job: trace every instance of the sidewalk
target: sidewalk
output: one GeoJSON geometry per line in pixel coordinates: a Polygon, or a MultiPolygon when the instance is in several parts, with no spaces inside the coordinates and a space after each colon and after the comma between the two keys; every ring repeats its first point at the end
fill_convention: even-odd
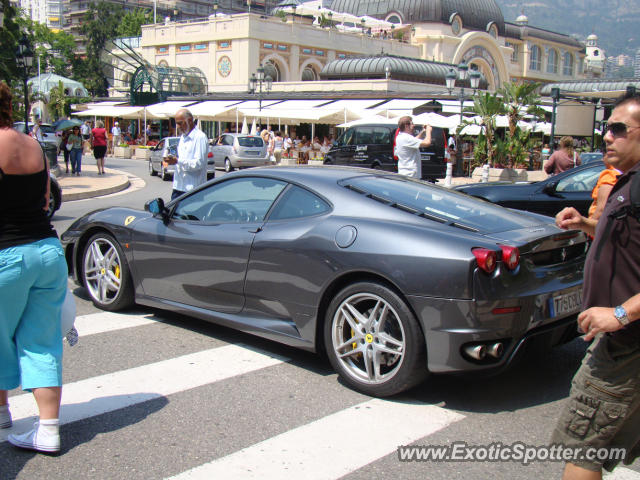
{"type": "Polygon", "coordinates": [[[62,201],[64,202],[95,197],[118,192],[128,188],[130,184],[129,179],[126,173],[118,170],[105,168],[105,175],[98,175],[97,167],[94,158],[86,156],[83,160],[81,175],[77,176],[70,173],[65,173],[64,161],[59,161],[60,173],[57,179],[62,191],[62,201]],[[85,158],[88,160],[85,164],[85,158]]]}

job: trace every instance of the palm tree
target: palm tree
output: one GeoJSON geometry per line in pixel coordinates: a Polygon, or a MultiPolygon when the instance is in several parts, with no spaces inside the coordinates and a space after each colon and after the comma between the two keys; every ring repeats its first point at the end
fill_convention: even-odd
{"type": "Polygon", "coordinates": [[[66,109],[68,100],[66,95],[65,95],[63,82],[59,81],[58,85],[52,88],[49,93],[49,102],[47,103],[47,107],[50,113],[54,119],[58,119],[66,115],[66,109]]]}
{"type": "Polygon", "coordinates": [[[529,135],[521,133],[517,123],[526,115],[531,115],[537,118],[543,118],[545,112],[538,105],[541,97],[536,93],[541,84],[518,82],[514,83],[506,82],[497,92],[502,96],[509,122],[509,130],[506,141],[508,162],[514,165],[521,162],[526,152],[526,145],[529,139],[529,135]]]}
{"type": "MultiPolygon", "coordinates": [[[[505,107],[502,99],[498,97],[497,93],[484,92],[475,96],[473,109],[477,115],[481,118],[480,124],[483,128],[485,140],[487,162],[493,167],[495,154],[495,139],[496,117],[505,112],[505,107]]],[[[479,144],[475,147],[478,148],[479,144]]]]}

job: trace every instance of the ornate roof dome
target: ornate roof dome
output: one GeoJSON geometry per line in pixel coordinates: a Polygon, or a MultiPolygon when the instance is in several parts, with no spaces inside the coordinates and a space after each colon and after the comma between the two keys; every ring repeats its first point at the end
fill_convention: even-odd
{"type": "Polygon", "coordinates": [[[377,0],[334,0],[330,8],[335,11],[348,13],[359,16],[368,15],[376,18],[385,19],[393,13],[399,14],[403,23],[437,22],[449,23],[451,17],[455,12],[460,16],[465,27],[484,31],[491,22],[495,22],[499,32],[504,33],[504,18],[501,10],[495,0],[387,0],[383,1],[377,0]]]}
{"type": "Polygon", "coordinates": [[[595,34],[594,33],[590,34],[587,38],[587,40],[593,40],[597,41],[598,40],[598,36],[595,34]]]}
{"type": "Polygon", "coordinates": [[[517,25],[528,25],[528,17],[523,13],[517,17],[515,21],[517,25]]]}

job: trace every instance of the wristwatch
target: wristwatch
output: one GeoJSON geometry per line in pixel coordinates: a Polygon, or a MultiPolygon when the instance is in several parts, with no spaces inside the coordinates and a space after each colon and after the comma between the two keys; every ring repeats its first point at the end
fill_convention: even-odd
{"type": "Polygon", "coordinates": [[[617,320],[624,326],[628,325],[629,324],[629,320],[627,314],[627,313],[624,307],[620,305],[620,306],[615,307],[614,311],[614,315],[617,320]]]}

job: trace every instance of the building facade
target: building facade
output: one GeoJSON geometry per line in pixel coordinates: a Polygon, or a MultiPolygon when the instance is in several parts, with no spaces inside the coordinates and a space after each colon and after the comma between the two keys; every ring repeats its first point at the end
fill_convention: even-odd
{"type": "MultiPolygon", "coordinates": [[[[293,91],[345,88],[320,81],[320,73],[329,62],[353,56],[390,55],[455,65],[464,62],[481,72],[489,90],[494,90],[509,81],[559,82],[584,78],[585,47],[572,37],[530,26],[523,15],[514,23],[505,22],[500,9],[494,0],[476,0],[465,2],[454,0],[334,0],[330,6],[335,11],[376,18],[392,23],[392,32],[370,32],[365,28],[351,33],[320,25],[312,16],[293,15],[281,16],[250,14],[220,15],[216,13],[207,18],[186,22],[182,21],[143,26],[138,52],[151,65],[199,69],[207,79],[206,92],[246,91],[248,78],[262,65],[274,81],[274,90],[293,91]]],[[[111,94],[120,95],[127,91],[132,72],[127,72],[126,62],[114,57],[116,82],[111,94]]]]}
{"type": "Polygon", "coordinates": [[[46,25],[54,31],[58,31],[62,29],[64,25],[64,15],[63,0],[19,0],[17,6],[23,10],[32,20],[46,25]]]}

